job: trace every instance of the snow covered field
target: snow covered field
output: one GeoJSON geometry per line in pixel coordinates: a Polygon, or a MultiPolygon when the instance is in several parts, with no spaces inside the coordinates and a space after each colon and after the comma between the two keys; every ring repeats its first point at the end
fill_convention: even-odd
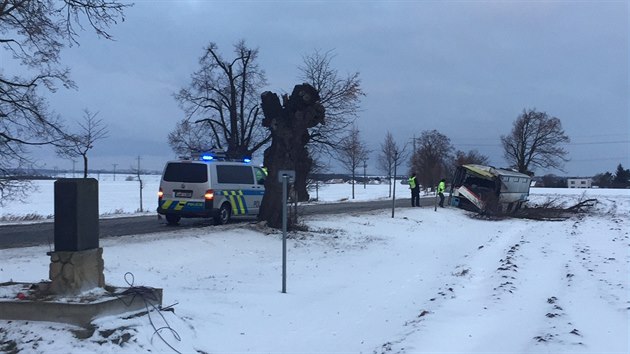
{"type": "MultiPolygon", "coordinates": [[[[164,288],[164,306],[175,304],[173,312],[160,312],[149,313],[165,342],[158,337],[147,315],[133,318],[109,317],[95,320],[95,331],[81,340],[74,327],[62,324],[0,321],[0,351],[20,350],[30,353],[60,353],[171,352],[194,353],[248,352],[381,353],[626,353],[630,350],[629,327],[630,297],[628,288],[630,257],[630,190],[591,189],[584,195],[600,201],[589,214],[558,222],[523,220],[480,221],[461,209],[400,208],[393,219],[389,210],[359,214],[309,217],[305,220],[310,230],[293,234],[289,244],[287,294],[281,293],[281,233],[250,222],[100,240],[104,251],[106,283],[126,287],[125,273],[133,272],[135,284],[164,288]]],[[[47,246],[0,250],[0,281],[36,282],[48,277],[47,246]]],[[[571,204],[583,196],[584,191],[563,189],[532,189],[531,202],[540,203],[551,197],[571,204]]],[[[101,214],[111,208],[135,212],[132,189],[117,197],[119,202],[103,208],[105,183],[101,183],[101,214]]],[[[357,200],[387,197],[387,185],[357,185],[357,200]]],[[[350,185],[330,185],[319,191],[321,200],[340,200],[350,195],[350,185]]],[[[40,202],[24,204],[24,209],[4,208],[1,214],[34,213],[47,216],[50,206],[40,202]]],[[[154,210],[156,187],[147,186],[145,206],[154,210]]],[[[398,196],[408,198],[408,188],[398,185],[398,196]]]]}
{"type": "MultiPolygon", "coordinates": [[[[134,176],[118,174],[115,181],[113,175],[101,175],[99,179],[99,212],[102,217],[108,217],[140,215],[140,192],[139,183],[134,176]]],[[[33,182],[35,190],[28,200],[11,202],[6,205],[0,207],[0,224],[10,221],[27,219],[44,220],[53,218],[54,210],[54,180],[39,180],[33,182]]],[[[353,201],[351,184],[319,184],[318,193],[314,190],[310,193],[312,199],[318,197],[320,202],[353,201]]],[[[160,175],[145,175],[142,177],[144,187],[142,191],[143,195],[142,202],[143,212],[155,213],[157,205],[157,192],[159,188],[160,175]]],[[[380,185],[366,185],[365,190],[363,184],[355,184],[355,201],[361,201],[387,198],[389,194],[389,186],[384,184],[380,185]]],[[[410,198],[408,186],[399,184],[396,187],[397,197],[410,198]]]]}

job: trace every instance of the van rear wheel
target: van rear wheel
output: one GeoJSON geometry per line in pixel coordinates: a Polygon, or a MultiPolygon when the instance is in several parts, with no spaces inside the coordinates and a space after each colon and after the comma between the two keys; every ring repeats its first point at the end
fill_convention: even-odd
{"type": "Polygon", "coordinates": [[[222,204],[217,214],[214,219],[216,225],[223,225],[229,222],[231,215],[231,207],[229,203],[226,203],[222,204]]]}
{"type": "Polygon", "coordinates": [[[178,225],[179,222],[181,218],[181,216],[173,214],[166,214],[165,216],[167,221],[169,225],[178,225]]]}

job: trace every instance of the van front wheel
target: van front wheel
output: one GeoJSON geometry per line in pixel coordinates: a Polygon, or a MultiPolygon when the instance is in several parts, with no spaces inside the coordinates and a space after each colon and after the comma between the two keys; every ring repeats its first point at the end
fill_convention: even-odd
{"type": "Polygon", "coordinates": [[[231,207],[229,203],[224,203],[220,208],[217,214],[214,219],[215,219],[215,224],[218,225],[223,225],[229,222],[231,215],[231,207]]]}

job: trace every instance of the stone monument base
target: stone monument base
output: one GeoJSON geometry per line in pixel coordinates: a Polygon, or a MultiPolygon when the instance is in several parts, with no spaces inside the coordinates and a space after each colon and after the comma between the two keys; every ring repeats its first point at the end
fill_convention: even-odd
{"type": "Polygon", "coordinates": [[[0,284],[0,319],[8,320],[42,321],[66,323],[88,328],[93,320],[106,316],[115,316],[129,313],[129,316],[139,313],[160,309],[162,304],[162,289],[157,288],[141,287],[122,288],[107,286],[72,296],[61,296],[50,293],[51,282],[33,283],[23,283],[9,282],[0,284]]]}
{"type": "Polygon", "coordinates": [[[65,295],[72,295],[79,294],[88,290],[96,288],[102,288],[105,286],[104,273],[104,262],[102,256],[103,252],[103,248],[96,248],[82,251],[61,251],[49,252],[51,260],[49,271],[49,278],[51,281],[49,291],[54,294],[65,295]]]}

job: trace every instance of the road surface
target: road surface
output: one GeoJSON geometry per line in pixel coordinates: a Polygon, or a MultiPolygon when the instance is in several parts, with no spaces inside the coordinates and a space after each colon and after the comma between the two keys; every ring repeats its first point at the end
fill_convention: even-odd
{"type": "MultiPolygon", "coordinates": [[[[171,231],[175,228],[187,228],[204,227],[212,225],[212,219],[182,219],[179,226],[169,226],[164,218],[158,219],[157,214],[149,216],[124,217],[100,219],[99,224],[100,238],[163,232],[171,231]]],[[[0,226],[0,249],[24,247],[49,244],[52,250],[54,246],[54,221],[28,224],[9,224],[0,226]]],[[[319,204],[302,205],[298,207],[299,213],[303,215],[336,214],[352,212],[363,212],[367,211],[392,208],[392,200],[380,200],[378,201],[354,202],[319,204]]],[[[396,208],[410,207],[410,198],[396,199],[396,208]]],[[[420,198],[420,204],[424,207],[433,206],[435,197],[420,198]]],[[[237,219],[232,222],[239,222],[237,219]]]]}

